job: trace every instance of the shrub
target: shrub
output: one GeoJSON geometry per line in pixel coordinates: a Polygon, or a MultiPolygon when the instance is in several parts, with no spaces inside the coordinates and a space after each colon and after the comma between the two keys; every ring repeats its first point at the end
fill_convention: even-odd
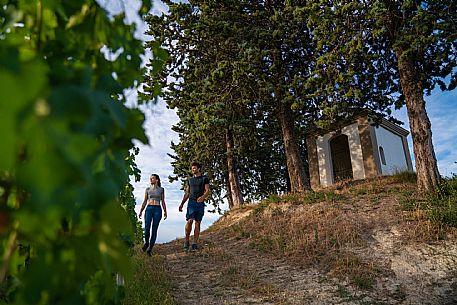
{"type": "Polygon", "coordinates": [[[457,227],[457,176],[455,175],[450,178],[445,178],[441,180],[435,192],[430,195],[428,199],[428,205],[427,214],[430,220],[437,223],[448,225],[453,227],[457,227]]]}
{"type": "Polygon", "coordinates": [[[420,210],[424,211],[428,219],[434,223],[441,225],[445,225],[453,227],[457,227],[457,176],[455,175],[450,178],[443,178],[439,183],[435,191],[428,194],[425,198],[421,197],[419,199],[418,194],[407,192],[406,191],[400,199],[400,203],[403,209],[409,211],[420,210]]]}

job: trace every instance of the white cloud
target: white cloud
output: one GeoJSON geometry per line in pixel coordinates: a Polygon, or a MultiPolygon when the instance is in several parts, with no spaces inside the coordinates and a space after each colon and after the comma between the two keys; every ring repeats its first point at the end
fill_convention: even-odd
{"type": "Polygon", "coordinates": [[[139,154],[136,158],[136,163],[141,172],[141,180],[133,183],[135,189],[134,194],[137,199],[138,205],[143,199],[145,189],[149,184],[149,178],[151,174],[158,174],[161,179],[162,185],[166,190],[171,189],[166,193],[169,201],[176,201],[181,193],[179,183],[170,184],[167,177],[172,174],[171,159],[167,154],[172,152],[170,146],[172,140],[177,141],[177,135],[171,130],[171,126],[176,123],[178,119],[174,111],[167,109],[165,103],[160,99],[158,104],[145,107],[139,107],[145,112],[146,120],[144,126],[147,135],[149,139],[149,144],[145,145],[136,141],[136,146],[140,149],[139,154]]]}
{"type": "Polygon", "coordinates": [[[164,2],[158,1],[154,1],[153,7],[152,14],[159,15],[168,11],[168,6],[163,3],[164,2]]]}

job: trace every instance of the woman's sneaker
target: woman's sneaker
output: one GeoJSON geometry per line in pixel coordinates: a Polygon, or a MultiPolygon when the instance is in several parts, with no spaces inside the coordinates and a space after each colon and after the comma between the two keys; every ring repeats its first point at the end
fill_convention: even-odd
{"type": "Polygon", "coordinates": [[[142,247],[142,251],[144,252],[148,249],[149,245],[150,244],[145,243],[142,247]]]}
{"type": "Polygon", "coordinates": [[[189,245],[190,247],[189,241],[187,241],[185,242],[183,247],[184,251],[187,251],[185,252],[189,251],[189,245]]]}

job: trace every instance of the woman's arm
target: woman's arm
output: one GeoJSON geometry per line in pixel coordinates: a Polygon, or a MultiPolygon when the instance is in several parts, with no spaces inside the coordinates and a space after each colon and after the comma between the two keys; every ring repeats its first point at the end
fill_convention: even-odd
{"type": "Polygon", "coordinates": [[[147,201],[148,193],[147,195],[147,190],[146,188],[145,193],[144,200],[142,204],[142,206],[138,215],[139,219],[140,218],[142,217],[142,213],[146,205],[147,201]]]}
{"type": "Polygon", "coordinates": [[[164,220],[167,219],[167,212],[165,200],[165,191],[163,188],[162,197],[162,205],[164,216],[164,220]]]}

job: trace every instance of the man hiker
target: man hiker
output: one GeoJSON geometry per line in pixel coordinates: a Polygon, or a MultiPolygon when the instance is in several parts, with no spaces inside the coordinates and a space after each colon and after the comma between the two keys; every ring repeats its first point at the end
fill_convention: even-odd
{"type": "Polygon", "coordinates": [[[184,195],[181,203],[179,207],[179,211],[182,212],[184,203],[188,200],[186,217],[184,250],[188,252],[190,245],[189,241],[193,223],[195,222],[193,242],[191,248],[192,251],[196,251],[200,232],[200,226],[204,213],[205,204],[204,202],[209,193],[209,180],[207,176],[202,175],[201,170],[201,165],[197,162],[192,162],[191,167],[192,176],[188,179],[184,195]]]}

